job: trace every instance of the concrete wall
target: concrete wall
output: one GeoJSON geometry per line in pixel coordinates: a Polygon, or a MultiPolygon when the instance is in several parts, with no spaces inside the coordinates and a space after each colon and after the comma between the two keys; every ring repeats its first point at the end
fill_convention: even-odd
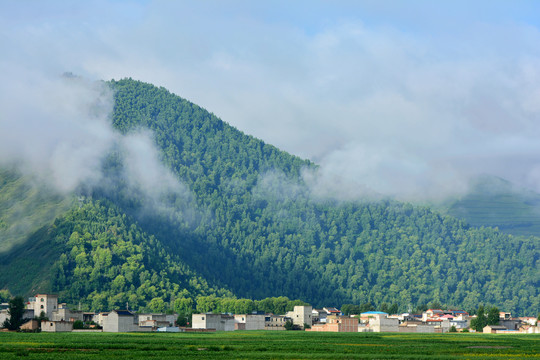
{"type": "Polygon", "coordinates": [[[293,324],[300,326],[302,328],[303,328],[305,323],[311,326],[313,324],[312,319],[312,307],[310,306],[295,306],[292,314],[292,318],[293,324]]]}
{"type": "Polygon", "coordinates": [[[284,324],[288,321],[292,319],[290,318],[285,316],[277,315],[270,315],[272,316],[267,316],[268,320],[265,320],[265,330],[285,330],[284,324]]]}
{"type": "Polygon", "coordinates": [[[398,332],[399,330],[399,320],[396,318],[390,318],[376,317],[369,320],[369,327],[371,328],[373,332],[398,332]]]}
{"type": "Polygon", "coordinates": [[[150,324],[155,324],[150,326],[163,327],[167,327],[174,326],[176,320],[178,316],[177,314],[169,314],[153,313],[151,314],[139,314],[138,318],[139,326],[147,326],[150,324]]]}
{"type": "Polygon", "coordinates": [[[32,319],[21,325],[20,329],[23,330],[29,330],[31,331],[36,330],[39,328],[39,324],[37,320],[33,319],[32,319]]]}
{"type": "Polygon", "coordinates": [[[72,311],[66,308],[61,308],[57,310],[52,312],[52,316],[49,320],[56,321],[73,321],[73,322],[77,320],[83,321],[83,313],[79,311],[72,311]]]}
{"type": "Polygon", "coordinates": [[[53,311],[58,310],[58,295],[42,294],[37,294],[33,301],[29,304],[34,311],[35,316],[40,316],[41,312],[44,312],[48,319],[52,319],[53,311]]]}
{"type": "Polygon", "coordinates": [[[192,314],[192,328],[197,329],[214,329],[217,331],[235,331],[235,322],[233,316],[218,314],[192,314]]]}
{"type": "Polygon", "coordinates": [[[416,328],[416,332],[419,333],[435,333],[435,326],[431,325],[417,325],[416,328]]]}
{"type": "Polygon", "coordinates": [[[0,310],[0,328],[3,327],[4,322],[9,318],[7,311],[8,310],[0,310]]]}
{"type": "Polygon", "coordinates": [[[250,314],[244,315],[240,314],[238,315],[234,315],[235,327],[240,330],[265,330],[265,315],[256,315],[250,314]]]}
{"type": "Polygon", "coordinates": [[[61,321],[42,321],[41,326],[41,330],[44,332],[69,332],[73,331],[73,322],[61,321]]]}
{"type": "Polygon", "coordinates": [[[120,315],[114,311],[112,311],[107,316],[103,318],[103,332],[126,332],[143,331],[138,325],[137,320],[135,316],[128,316],[120,315]]]}
{"type": "Polygon", "coordinates": [[[327,322],[324,324],[318,324],[312,325],[311,329],[307,329],[307,331],[316,331],[339,332],[358,332],[358,318],[354,318],[347,316],[341,316],[331,315],[327,317],[327,322]]]}

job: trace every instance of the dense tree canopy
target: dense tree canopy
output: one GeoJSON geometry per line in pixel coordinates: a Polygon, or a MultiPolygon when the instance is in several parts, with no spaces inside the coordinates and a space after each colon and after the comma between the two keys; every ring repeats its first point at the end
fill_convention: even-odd
{"type": "Polygon", "coordinates": [[[371,201],[339,201],[317,195],[304,183],[302,174],[317,171],[317,166],[240,132],[203,109],[163,89],[129,79],[109,82],[116,96],[112,124],[121,134],[131,134],[145,129],[151,132],[162,161],[185,187],[185,192],[167,194],[156,202],[147,201],[143,191],[127,186],[123,151],[115,149],[102,165],[105,176],[101,187],[80,189],[87,198],[80,208],[76,206],[38,233],[43,249],[49,249],[47,242],[52,240],[58,250],[51,272],[51,290],[59,292],[75,303],[82,299],[85,306],[96,310],[124,307],[127,302],[130,308],[175,309],[187,314],[190,309],[214,311],[271,309],[279,313],[290,305],[261,305],[252,300],[283,296],[304,301],[316,306],[369,305],[379,308],[406,310],[425,307],[427,303],[438,302],[442,306],[476,309],[480,302],[519,314],[539,313],[540,263],[538,238],[506,235],[493,228],[472,228],[465,223],[427,208],[389,200],[371,201]]]}
{"type": "Polygon", "coordinates": [[[10,330],[18,330],[23,323],[25,319],[24,320],[25,303],[23,298],[19,296],[16,296],[9,301],[9,305],[7,313],[9,318],[4,321],[3,327],[7,328],[10,330]]]}

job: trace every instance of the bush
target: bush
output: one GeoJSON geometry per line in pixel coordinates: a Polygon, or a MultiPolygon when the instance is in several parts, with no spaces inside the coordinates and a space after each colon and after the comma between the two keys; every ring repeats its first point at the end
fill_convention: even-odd
{"type": "Polygon", "coordinates": [[[188,319],[185,315],[181,314],[177,317],[177,318],[176,322],[177,326],[186,327],[188,324],[188,319]]]}
{"type": "Polygon", "coordinates": [[[449,330],[449,332],[455,333],[456,331],[457,333],[457,330],[455,326],[453,325],[452,325],[449,330]]]}
{"type": "Polygon", "coordinates": [[[84,328],[84,324],[83,321],[79,320],[76,320],[73,325],[73,329],[82,329],[84,328]]]}

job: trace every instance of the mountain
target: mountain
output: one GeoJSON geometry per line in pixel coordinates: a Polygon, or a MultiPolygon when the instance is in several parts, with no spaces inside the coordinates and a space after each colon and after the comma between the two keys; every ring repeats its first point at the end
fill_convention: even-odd
{"type": "Polygon", "coordinates": [[[56,216],[67,210],[71,204],[70,200],[53,192],[45,186],[39,185],[37,181],[28,176],[23,176],[13,169],[0,169],[0,253],[8,251],[12,247],[25,241],[30,233],[37,231],[40,227],[48,224],[54,220],[56,216]]]}
{"type": "Polygon", "coordinates": [[[179,182],[177,189],[150,199],[142,187],[134,189],[126,175],[127,157],[121,150],[113,150],[103,163],[104,180],[100,186],[82,188],[74,195],[70,209],[56,216],[56,221],[43,225],[3,254],[0,263],[0,286],[18,292],[39,289],[58,292],[71,303],[81,302],[88,308],[114,307],[127,302],[141,306],[152,299],[193,298],[201,295],[234,296],[256,299],[282,295],[303,300],[316,306],[371,303],[379,307],[384,303],[398,303],[401,309],[436,302],[449,306],[473,309],[481,303],[517,313],[538,313],[540,299],[539,238],[507,235],[493,228],[475,228],[455,218],[424,207],[391,201],[340,201],[319,196],[302,180],[305,172],[316,175],[317,165],[289,154],[241,132],[200,107],[161,88],[129,79],[108,82],[114,91],[115,103],[111,124],[124,136],[150,131],[163,163],[179,182]],[[35,267],[42,266],[41,274],[29,274],[22,285],[14,275],[31,261],[31,256],[35,267]]]}
{"type": "Polygon", "coordinates": [[[459,218],[474,226],[482,226],[497,227],[502,231],[513,235],[540,236],[540,194],[518,187],[507,181],[497,177],[484,175],[478,178],[472,183],[470,191],[459,199],[455,199],[447,205],[447,211],[449,215],[459,218]]]}

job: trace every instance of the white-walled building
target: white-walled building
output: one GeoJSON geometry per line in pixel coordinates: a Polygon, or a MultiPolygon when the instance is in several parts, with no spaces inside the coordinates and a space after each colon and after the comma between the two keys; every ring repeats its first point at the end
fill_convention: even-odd
{"type": "Polygon", "coordinates": [[[312,306],[295,306],[293,311],[287,312],[287,317],[290,317],[293,322],[293,324],[298,326],[303,329],[305,323],[311,327],[313,324],[313,317],[312,306]]]}
{"type": "Polygon", "coordinates": [[[102,318],[103,328],[103,332],[131,332],[152,331],[152,327],[140,327],[138,323],[138,317],[134,314],[127,310],[114,310],[110,312],[109,311],[108,315],[102,318]]]}
{"type": "Polygon", "coordinates": [[[235,330],[265,330],[265,319],[266,315],[261,315],[249,314],[245,315],[241,314],[236,314],[238,315],[234,315],[235,325],[235,330]]]}
{"type": "Polygon", "coordinates": [[[166,327],[170,327],[175,325],[176,320],[178,316],[177,314],[160,314],[153,313],[149,314],[138,314],[138,322],[140,327],[150,326],[155,328],[166,327]]]}
{"type": "Polygon", "coordinates": [[[235,320],[233,316],[221,314],[216,314],[209,313],[205,314],[192,314],[192,329],[214,329],[217,331],[235,331],[235,320]]]}
{"type": "Polygon", "coordinates": [[[51,317],[49,317],[50,320],[55,321],[69,321],[73,322],[78,320],[82,321],[84,320],[83,313],[82,311],[75,311],[71,310],[67,307],[65,303],[59,305],[57,310],[53,311],[51,317]]]}
{"type": "Polygon", "coordinates": [[[41,312],[43,312],[47,318],[52,319],[53,315],[53,311],[58,311],[58,295],[48,294],[38,294],[34,297],[30,298],[27,304],[26,308],[34,311],[34,316],[40,316],[41,312]]]}
{"type": "Polygon", "coordinates": [[[369,328],[374,332],[399,332],[399,320],[396,318],[389,318],[385,316],[377,316],[369,319],[369,328]]]}
{"type": "Polygon", "coordinates": [[[73,322],[67,321],[42,321],[41,324],[41,331],[46,332],[69,332],[73,331],[73,322]]]}
{"type": "Polygon", "coordinates": [[[285,325],[287,321],[292,321],[292,319],[286,316],[282,315],[271,315],[271,314],[265,316],[265,325],[264,329],[267,330],[286,330],[285,325]]]}

